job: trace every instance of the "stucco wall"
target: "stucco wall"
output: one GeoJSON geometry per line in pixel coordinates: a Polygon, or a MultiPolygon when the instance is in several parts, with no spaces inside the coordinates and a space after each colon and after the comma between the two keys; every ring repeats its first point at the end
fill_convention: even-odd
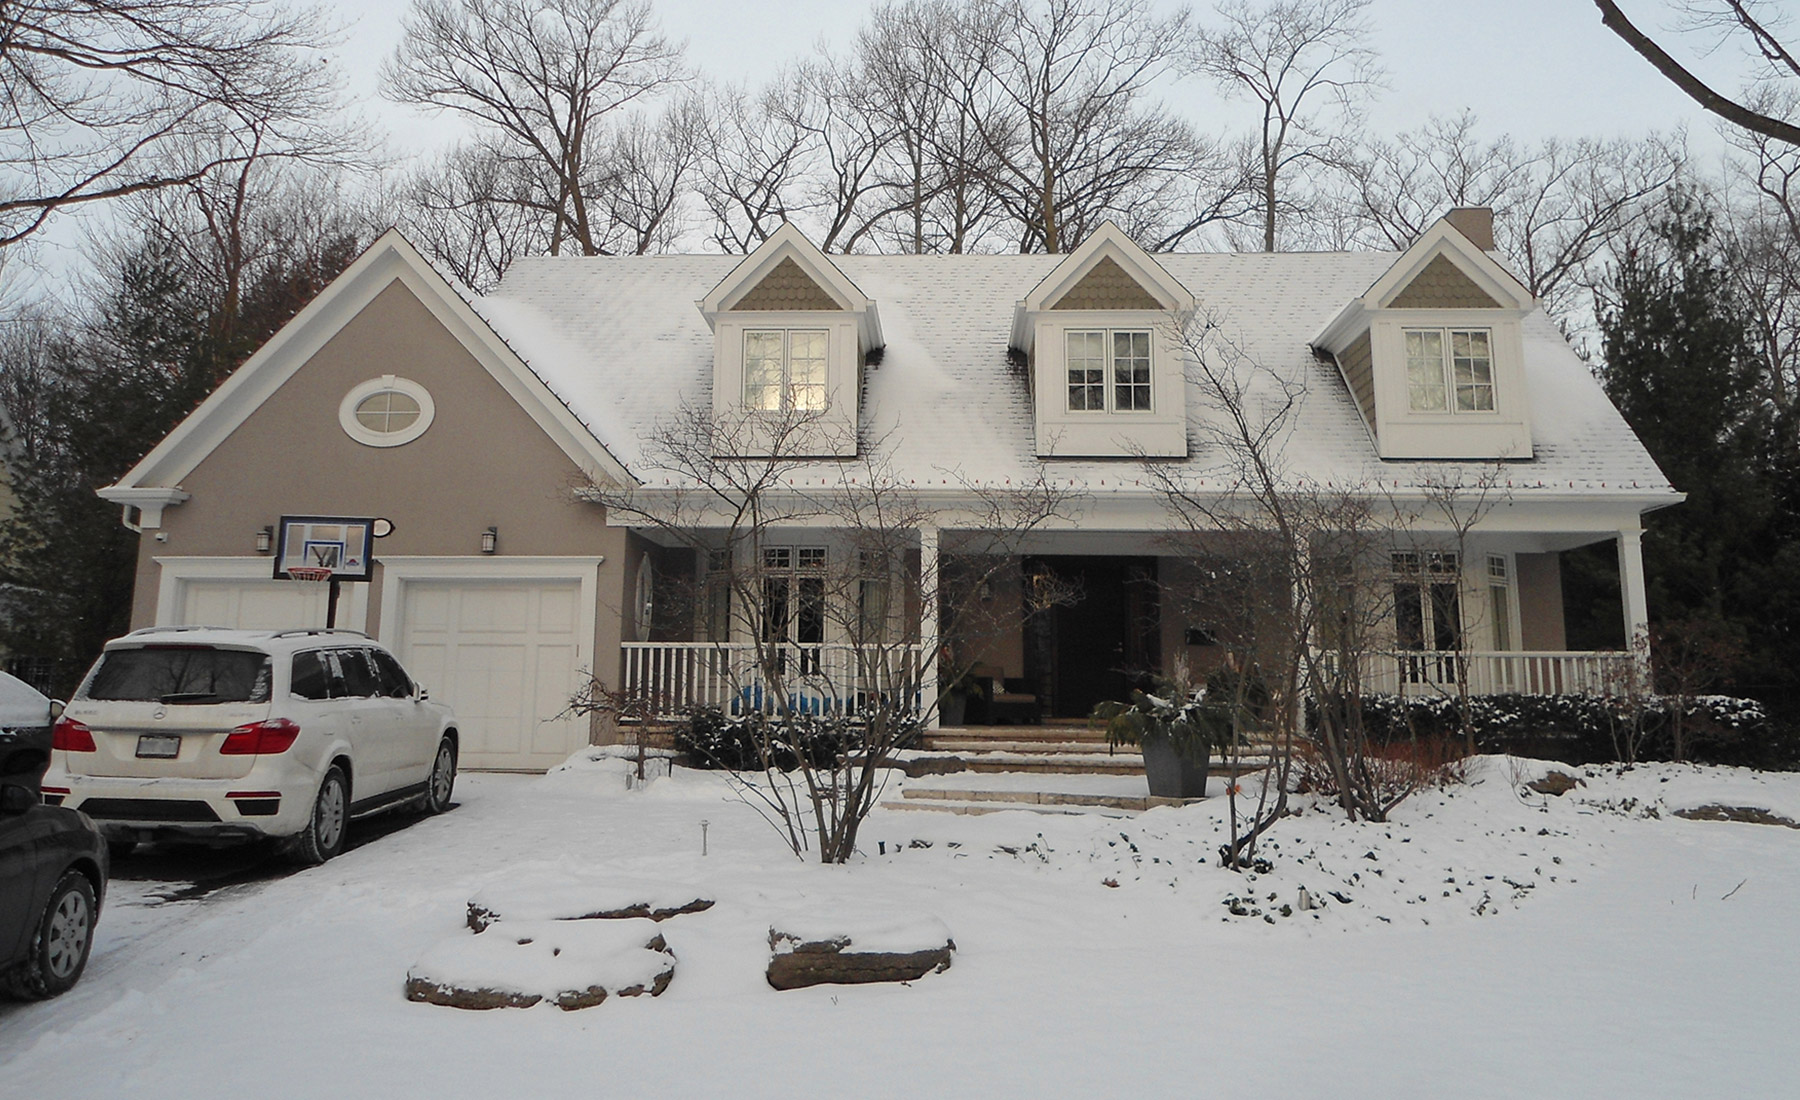
{"type": "MultiPolygon", "coordinates": [[[[477,555],[483,529],[498,527],[500,560],[508,556],[603,556],[595,646],[596,665],[608,679],[615,675],[624,592],[626,531],[606,526],[601,508],[573,500],[572,489],[582,481],[578,467],[401,283],[391,283],[181,482],[191,499],[164,512],[164,542],[147,533],[141,540],[132,624],[146,626],[155,620],[159,556],[254,556],[255,532],[286,514],[369,515],[391,519],[395,532],[374,545],[379,557],[477,555]],[[391,373],[424,385],[436,404],[435,420],[422,437],[399,447],[373,448],[350,440],[338,423],[339,404],[352,386],[391,373]]],[[[371,632],[378,630],[379,570],[369,595],[371,632]]]]}

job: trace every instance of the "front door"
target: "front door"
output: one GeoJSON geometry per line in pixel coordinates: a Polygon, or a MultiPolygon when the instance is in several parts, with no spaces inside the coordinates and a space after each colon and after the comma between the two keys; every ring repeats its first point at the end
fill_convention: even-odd
{"type": "Polygon", "coordinates": [[[1138,557],[1046,556],[1026,560],[1027,581],[1053,593],[1054,605],[1033,614],[1027,621],[1027,677],[1033,679],[1052,717],[1086,718],[1100,701],[1128,699],[1132,687],[1144,687],[1160,666],[1160,650],[1156,558],[1138,557]]]}

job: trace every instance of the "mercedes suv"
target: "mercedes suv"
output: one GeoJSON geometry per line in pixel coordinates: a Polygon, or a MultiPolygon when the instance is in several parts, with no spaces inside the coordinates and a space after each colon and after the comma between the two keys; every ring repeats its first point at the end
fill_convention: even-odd
{"type": "Polygon", "coordinates": [[[415,804],[434,814],[449,807],[459,747],[453,714],[412,681],[390,651],[359,632],[339,630],[256,631],[166,627],[143,629],[109,643],[54,726],[52,764],[42,783],[45,800],[83,811],[98,824],[116,856],[141,841],[173,838],[203,841],[279,838],[302,863],[322,863],[342,850],[350,820],[380,810],[415,804]]]}

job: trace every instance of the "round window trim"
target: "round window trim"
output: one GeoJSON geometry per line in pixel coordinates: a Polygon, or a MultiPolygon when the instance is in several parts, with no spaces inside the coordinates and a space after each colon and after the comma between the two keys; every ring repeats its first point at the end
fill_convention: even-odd
{"type": "Polygon", "coordinates": [[[356,442],[373,447],[392,447],[404,445],[422,436],[434,420],[435,405],[428,391],[418,383],[402,377],[389,375],[371,379],[352,388],[345,396],[338,411],[340,426],[356,442]],[[370,398],[384,393],[400,394],[409,398],[418,405],[418,416],[404,427],[391,431],[379,431],[362,424],[357,417],[358,409],[370,398]]]}

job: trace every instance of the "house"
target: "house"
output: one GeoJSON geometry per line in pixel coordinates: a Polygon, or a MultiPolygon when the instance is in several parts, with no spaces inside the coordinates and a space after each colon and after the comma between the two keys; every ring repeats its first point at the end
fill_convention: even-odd
{"type": "MultiPolygon", "coordinates": [[[[546,257],[519,262],[493,294],[479,297],[441,275],[396,231],[381,238],[104,496],[142,533],[133,622],[271,626],[323,622],[325,586],[272,580],[266,533],[281,515],[364,515],[389,520],[373,582],[346,586],[337,619],[394,645],[409,669],[462,716],[467,766],[528,769],[554,764],[590,735],[563,707],[590,669],[602,682],[679,702],[743,703],[749,687],[708,683],[696,655],[744,640],[709,631],[705,612],[658,609],[659,578],[699,578],[716,566],[700,551],[596,502],[595,486],[676,495],[685,475],[660,463],[653,441],[681,408],[754,427],[765,411],[805,409],[816,436],[793,453],[795,477],[828,476],[878,444],[887,469],[931,502],[892,578],[903,587],[964,546],[981,488],[1045,481],[1080,492],[1081,514],[1034,531],[1014,570],[982,592],[1003,627],[962,655],[1067,716],[1123,689],[1124,668],[1152,668],[1209,646],[1207,623],[1156,603],[1153,582],[1184,567],[1159,539],[1169,522],[1145,464],[1204,477],[1212,462],[1178,327],[1197,318],[1228,332],[1241,355],[1301,384],[1282,458],[1295,477],[1415,499],[1434,478],[1493,475],[1504,490],[1457,551],[1416,549],[1431,523],[1395,544],[1392,646],[1415,655],[1442,649],[1466,631],[1476,690],[1593,690],[1597,663],[1625,658],[1565,651],[1559,553],[1601,541],[1617,545],[1625,638],[1647,620],[1639,543],[1643,515],[1680,499],[1545,313],[1492,253],[1491,214],[1454,211],[1403,253],[1149,255],[1109,224],[1068,255],[826,256],[788,225],[748,256],[546,257]],[[1026,617],[1024,588],[1048,572],[1069,579],[1086,598],[1026,617]]],[[[848,552],[839,520],[825,512],[774,533],[763,557],[765,628],[815,660],[847,641],[788,604],[806,599],[807,571],[848,552]]],[[[917,620],[920,600],[882,597],[926,671],[938,659],[938,622],[917,620]]],[[[1434,681],[1430,662],[1401,660],[1374,687],[1434,681]]]]}

